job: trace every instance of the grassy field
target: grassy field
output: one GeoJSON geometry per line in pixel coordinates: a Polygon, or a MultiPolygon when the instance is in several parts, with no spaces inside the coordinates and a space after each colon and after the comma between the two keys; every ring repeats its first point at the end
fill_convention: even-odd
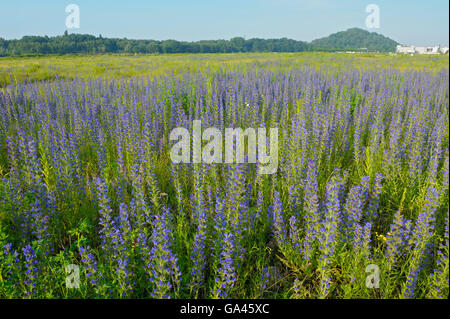
{"type": "MultiPolygon", "coordinates": [[[[332,53],[302,53],[298,54],[241,54],[122,56],[115,55],[0,58],[0,246],[0,298],[448,298],[449,156],[449,56],[410,56],[332,53]],[[173,129],[181,127],[192,133],[195,120],[200,120],[204,128],[269,128],[277,130],[276,173],[260,174],[261,163],[174,163],[171,153],[176,142],[169,138],[173,129]],[[67,285],[68,274],[76,267],[79,287],[67,285]]],[[[258,147],[258,160],[265,154],[258,147]]],[[[264,138],[260,145],[272,145],[264,138]]]]}
{"type": "Polygon", "coordinates": [[[199,54],[191,55],[187,54],[159,55],[106,55],[84,56],[53,56],[14,58],[0,58],[0,87],[26,80],[35,81],[46,81],[59,79],[88,78],[96,78],[100,77],[117,78],[143,76],[157,76],[170,73],[180,74],[186,72],[207,70],[212,71],[222,68],[244,70],[255,67],[273,70],[284,68],[294,68],[306,65],[317,68],[332,67],[342,71],[349,68],[368,69],[378,69],[393,68],[401,71],[410,70],[434,72],[438,71],[449,66],[449,60],[448,56],[417,55],[413,57],[406,55],[366,54],[323,53],[262,53],[260,54],[199,54]]]}

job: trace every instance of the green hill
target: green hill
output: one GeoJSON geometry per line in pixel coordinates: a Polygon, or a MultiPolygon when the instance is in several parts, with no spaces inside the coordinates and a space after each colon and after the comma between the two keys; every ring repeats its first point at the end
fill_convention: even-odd
{"type": "Polygon", "coordinates": [[[339,50],[360,50],[361,48],[365,48],[370,51],[375,51],[386,52],[395,51],[396,45],[399,44],[395,41],[380,34],[373,32],[369,32],[365,30],[357,28],[352,28],[345,31],[335,33],[323,38],[314,40],[309,44],[312,50],[334,51],[339,50]]]}

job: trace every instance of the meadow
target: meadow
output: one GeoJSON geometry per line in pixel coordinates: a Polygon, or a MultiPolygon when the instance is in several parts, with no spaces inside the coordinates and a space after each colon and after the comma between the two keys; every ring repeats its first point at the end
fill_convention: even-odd
{"type": "Polygon", "coordinates": [[[449,156],[449,56],[414,56],[326,53],[251,54],[49,56],[45,57],[0,58],[0,298],[448,298],[449,156]],[[184,127],[191,131],[193,120],[201,120],[205,127],[278,128],[279,165],[276,174],[258,174],[258,164],[176,164],[171,161],[169,134],[174,127],[184,127]],[[79,286],[73,287],[71,279],[79,276],[79,286]]]}
{"type": "Polygon", "coordinates": [[[77,78],[113,78],[158,76],[162,75],[195,72],[202,72],[206,69],[214,72],[221,68],[237,68],[244,73],[248,69],[262,67],[275,71],[283,69],[290,69],[299,68],[306,64],[313,68],[332,67],[337,71],[352,68],[363,69],[380,69],[391,68],[402,71],[410,70],[425,71],[433,73],[448,67],[448,56],[432,56],[418,55],[414,56],[379,54],[355,54],[304,52],[302,53],[246,53],[224,54],[183,54],[147,55],[55,55],[28,57],[0,57],[0,88],[26,81],[53,81],[59,79],[71,80],[77,78]]]}

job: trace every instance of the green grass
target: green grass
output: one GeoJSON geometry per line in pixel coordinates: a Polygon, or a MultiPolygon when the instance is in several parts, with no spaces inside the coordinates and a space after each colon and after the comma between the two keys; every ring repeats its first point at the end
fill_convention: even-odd
{"type": "Polygon", "coordinates": [[[410,70],[436,72],[449,66],[449,56],[418,55],[414,56],[402,55],[375,54],[318,53],[306,52],[304,53],[253,53],[231,54],[181,54],[159,55],[73,55],[29,57],[12,57],[0,58],[0,87],[4,87],[10,84],[26,81],[47,81],[59,78],[71,79],[79,77],[86,78],[96,78],[101,77],[116,78],[146,76],[157,76],[167,74],[179,74],[188,71],[214,71],[220,68],[228,68],[244,70],[254,63],[267,69],[290,68],[300,67],[307,64],[318,68],[332,66],[341,71],[354,66],[360,69],[369,69],[392,68],[402,71],[410,70]]]}

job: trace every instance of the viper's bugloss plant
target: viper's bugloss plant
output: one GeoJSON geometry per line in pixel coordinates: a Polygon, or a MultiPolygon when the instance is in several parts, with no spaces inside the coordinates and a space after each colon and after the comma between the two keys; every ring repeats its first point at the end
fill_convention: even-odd
{"type": "Polygon", "coordinates": [[[54,78],[50,81],[14,82],[0,89],[0,298],[401,298],[448,298],[449,121],[448,58],[407,59],[415,63],[407,66],[396,57],[364,57],[364,68],[356,55],[309,55],[213,56],[198,58],[187,56],[119,57],[101,56],[121,69],[131,66],[125,77],[109,74],[101,78],[95,72],[85,77],[54,78]],[[80,266],[80,289],[64,288],[65,266],[69,264],[80,266]],[[366,266],[374,264],[380,270],[380,290],[366,287],[366,266]],[[226,133],[232,132],[233,162],[225,162],[226,133]],[[218,129],[222,140],[203,139],[202,133],[209,127],[218,129]],[[171,160],[174,144],[183,145],[181,164],[171,160]],[[203,163],[202,158],[217,149],[221,163],[203,163]],[[269,130],[278,129],[277,150],[271,146],[269,130]],[[153,75],[142,78],[138,61],[144,63],[153,75]],[[266,129],[265,150],[259,144],[258,129],[266,129]],[[274,174],[260,174],[262,166],[277,165],[274,174]],[[170,137],[173,128],[184,128],[182,136],[170,137]],[[194,120],[201,121],[200,137],[194,133],[194,120]],[[254,149],[257,163],[248,163],[254,149]],[[244,162],[236,162],[237,154],[243,154],[244,162]],[[252,143],[252,127],[255,131],[255,148],[252,143]],[[260,163],[264,158],[271,158],[274,162],[260,163]]]}
{"type": "Polygon", "coordinates": [[[22,249],[24,260],[24,275],[25,277],[23,283],[25,287],[24,297],[32,297],[38,292],[36,291],[38,284],[38,267],[37,269],[38,262],[36,254],[31,245],[27,245],[22,249]]]}
{"type": "Polygon", "coordinates": [[[416,288],[419,275],[422,269],[422,263],[429,243],[433,235],[435,219],[434,214],[439,202],[440,193],[434,186],[430,186],[427,192],[422,210],[417,219],[412,233],[413,247],[412,257],[409,266],[409,270],[407,275],[407,279],[402,292],[402,297],[406,298],[410,298],[414,297],[415,289],[416,288]]]}

